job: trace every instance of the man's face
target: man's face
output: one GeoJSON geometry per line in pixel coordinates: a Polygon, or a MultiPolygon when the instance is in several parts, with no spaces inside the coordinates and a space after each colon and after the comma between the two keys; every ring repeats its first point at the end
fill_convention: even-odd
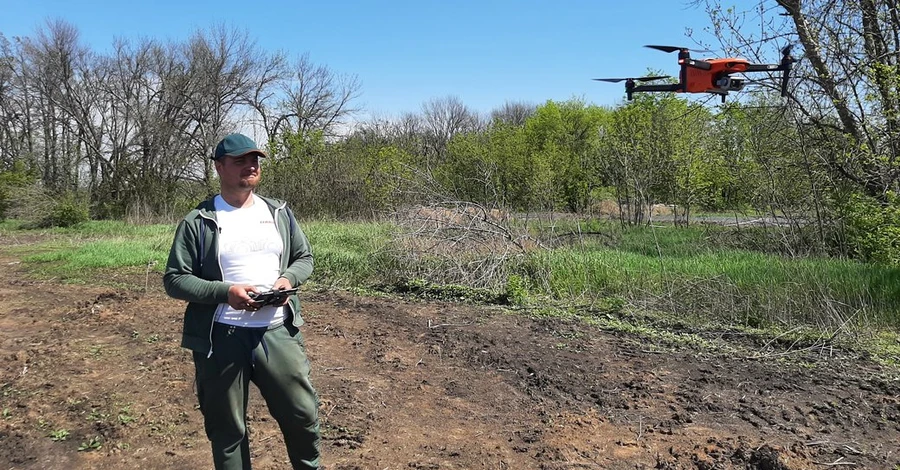
{"type": "Polygon", "coordinates": [[[255,189],[259,182],[260,175],[259,158],[259,154],[249,154],[236,157],[226,156],[215,162],[215,166],[220,178],[220,183],[223,190],[251,190],[255,189]]]}

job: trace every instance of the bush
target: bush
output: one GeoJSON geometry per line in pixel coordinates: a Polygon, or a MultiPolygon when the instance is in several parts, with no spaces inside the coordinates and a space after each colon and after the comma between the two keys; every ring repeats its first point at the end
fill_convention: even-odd
{"type": "Polygon", "coordinates": [[[507,279],[505,290],[506,303],[513,305],[523,305],[527,302],[528,296],[528,290],[525,278],[519,275],[511,274],[507,279]]]}
{"type": "Polygon", "coordinates": [[[9,189],[5,186],[0,185],[0,222],[6,220],[8,212],[11,206],[11,203],[9,195],[9,189]]]}
{"type": "Polygon", "coordinates": [[[882,203],[871,198],[859,195],[852,197],[846,206],[845,220],[847,241],[856,256],[862,260],[887,264],[900,264],[900,197],[892,192],[888,192],[886,201],[882,203]]]}
{"type": "Polygon", "coordinates": [[[0,172],[0,222],[13,214],[10,213],[15,204],[14,197],[15,193],[34,182],[36,178],[27,170],[21,162],[17,162],[9,170],[0,172]]]}
{"type": "Polygon", "coordinates": [[[54,227],[71,227],[90,220],[88,204],[70,195],[66,195],[54,204],[44,225],[54,227]]]}

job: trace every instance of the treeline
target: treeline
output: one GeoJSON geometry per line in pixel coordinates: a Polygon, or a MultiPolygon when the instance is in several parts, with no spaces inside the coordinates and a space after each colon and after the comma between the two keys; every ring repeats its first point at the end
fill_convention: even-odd
{"type": "Polygon", "coordinates": [[[650,207],[658,203],[673,206],[682,221],[687,221],[692,209],[711,211],[727,209],[793,211],[810,206],[812,166],[798,165],[798,140],[779,105],[730,105],[717,111],[673,96],[641,96],[626,105],[614,109],[596,106],[576,100],[538,104],[510,103],[483,119],[452,97],[427,102],[423,114],[362,123],[342,138],[330,142],[318,135],[281,134],[278,141],[280,158],[267,168],[266,188],[324,215],[357,216],[389,211],[408,204],[465,201],[516,212],[551,211],[620,213],[626,223],[646,223],[650,207]]]}
{"type": "Polygon", "coordinates": [[[341,77],[303,57],[292,63],[282,56],[258,50],[244,33],[222,29],[197,32],[185,43],[117,42],[107,56],[81,46],[75,26],[60,21],[50,23],[34,37],[0,41],[3,59],[0,75],[0,154],[5,172],[30,174],[53,198],[84,194],[94,218],[121,217],[130,213],[176,214],[217,189],[209,156],[217,140],[230,131],[253,129],[272,149],[263,189],[298,204],[310,215],[368,216],[412,204],[449,200],[469,201],[516,211],[564,210],[587,213],[610,201],[623,207],[626,221],[644,222],[649,207],[657,203],[674,204],[678,209],[769,208],[771,201],[793,209],[804,202],[800,193],[782,194],[784,185],[769,185],[762,173],[795,160],[794,138],[778,103],[749,109],[736,105],[715,112],[672,96],[644,96],[616,110],[574,100],[539,104],[511,102],[483,117],[452,96],[424,103],[419,113],[349,125],[360,86],[355,77],[341,77]]]}
{"type": "Polygon", "coordinates": [[[777,77],[765,77],[738,101],[717,105],[669,94],[643,95],[617,108],[604,108],[576,99],[564,102],[526,103],[512,101],[484,116],[452,96],[430,100],[420,110],[396,117],[352,123],[361,86],[356,77],[340,75],[304,56],[292,59],[257,47],[245,33],[221,28],[197,31],[187,41],[117,41],[108,53],[94,52],[79,43],[77,28],[62,21],[50,22],[32,38],[0,38],[0,189],[10,210],[40,201],[81,201],[93,217],[106,218],[138,214],[177,216],[217,188],[209,156],[217,140],[227,132],[249,130],[268,144],[273,157],[266,162],[263,192],[287,199],[309,216],[367,217],[418,204],[468,202],[516,212],[560,210],[582,213],[617,214],[624,223],[646,223],[655,204],[671,206],[679,223],[688,223],[694,211],[738,210],[787,218],[791,250],[831,250],[888,262],[900,261],[900,210],[897,205],[900,102],[898,34],[900,21],[888,1],[848,2],[772,0],[751,13],[720,9],[716,1],[703,1],[726,53],[768,63],[786,41],[798,41],[789,97],[777,96],[777,77]]]}
{"type": "Polygon", "coordinates": [[[120,217],[130,210],[164,214],[214,190],[214,169],[208,157],[217,141],[226,133],[249,128],[269,141],[284,133],[332,135],[352,111],[351,102],[360,90],[356,77],[337,75],[325,67],[312,64],[306,55],[291,60],[283,54],[260,50],[245,33],[221,27],[198,31],[185,41],[117,40],[108,53],[98,53],[81,44],[76,27],[63,21],[51,21],[32,37],[10,39],[0,35],[0,163],[3,171],[29,174],[52,198],[70,194],[84,195],[95,218],[120,217]]]}

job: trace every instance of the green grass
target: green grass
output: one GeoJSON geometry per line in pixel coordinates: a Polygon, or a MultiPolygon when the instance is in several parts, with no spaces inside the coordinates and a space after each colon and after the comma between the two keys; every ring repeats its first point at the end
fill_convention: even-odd
{"type": "MultiPolygon", "coordinates": [[[[670,228],[624,228],[616,222],[586,222],[580,226],[559,224],[555,230],[588,233],[582,237],[567,237],[569,244],[548,250],[534,250],[501,272],[515,274],[517,303],[535,306],[540,304],[605,306],[601,310],[639,309],[715,320],[750,327],[806,325],[834,329],[848,321],[897,328],[900,324],[900,268],[821,257],[791,258],[728,246],[722,242],[725,229],[705,227],[670,228]]],[[[13,221],[0,222],[0,234],[6,239],[40,239],[39,244],[11,244],[0,249],[20,256],[38,275],[76,282],[84,281],[93,273],[101,274],[118,268],[151,266],[158,272],[163,270],[175,225],[132,225],[115,221],[91,222],[68,229],[24,230],[13,221]]],[[[300,222],[312,244],[316,264],[311,282],[354,289],[385,288],[387,272],[395,279],[404,277],[397,270],[408,269],[408,280],[415,280],[422,267],[397,261],[396,245],[389,249],[394,229],[389,223],[310,221],[300,222]]],[[[436,256],[420,259],[419,263],[454,263],[436,256]]],[[[431,284],[440,285],[441,279],[428,279],[431,284]]],[[[510,286],[505,278],[495,285],[510,286]]],[[[457,284],[447,279],[444,284],[457,284]]]]}
{"type": "Polygon", "coordinates": [[[314,271],[311,280],[317,283],[348,287],[377,283],[379,267],[389,262],[389,256],[382,250],[391,236],[392,226],[388,224],[363,222],[355,223],[345,223],[322,221],[305,221],[300,224],[310,241],[315,259],[314,271]]]}
{"type": "MultiPolygon", "coordinates": [[[[713,226],[692,226],[676,228],[672,226],[665,226],[661,228],[643,226],[626,229],[617,224],[613,227],[619,234],[619,241],[615,244],[616,249],[626,252],[650,256],[681,257],[691,257],[717,250],[722,247],[715,244],[711,234],[725,229],[713,226]]],[[[602,225],[598,230],[603,230],[602,225]]]]}
{"type": "Polygon", "coordinates": [[[613,248],[597,247],[584,249],[568,248],[535,253],[529,260],[528,270],[533,273],[544,273],[544,292],[557,300],[596,296],[621,296],[632,301],[660,298],[663,306],[720,316],[725,315],[754,321],[835,323],[861,312],[878,323],[900,325],[900,269],[893,267],[822,258],[788,259],[776,256],[737,250],[703,253],[692,256],[664,256],[639,254],[613,248]]]}
{"type": "Polygon", "coordinates": [[[173,226],[163,225],[131,225],[123,222],[107,221],[92,221],[73,228],[60,228],[37,230],[35,233],[46,240],[37,244],[20,247],[15,251],[27,250],[22,259],[33,266],[42,276],[55,277],[74,282],[88,280],[93,272],[100,272],[107,268],[146,266],[151,265],[154,270],[161,271],[164,266],[173,231],[173,226]]]}
{"type": "MultiPolygon", "coordinates": [[[[67,249],[26,256],[23,261],[39,263],[56,263],[65,270],[60,274],[66,275],[66,271],[76,271],[97,268],[109,268],[146,265],[151,262],[158,266],[165,263],[166,255],[161,249],[161,245],[153,240],[139,240],[118,238],[88,242],[82,244],[72,243],[71,248],[67,249]]],[[[55,246],[49,244],[44,246],[48,248],[55,246]]]]}
{"type": "MultiPolygon", "coordinates": [[[[725,319],[751,326],[770,324],[801,324],[835,327],[849,319],[891,326],[900,326],[900,268],[825,257],[791,258],[737,247],[727,228],[714,226],[622,228],[619,224],[607,222],[589,222],[581,226],[582,232],[602,232],[604,237],[585,237],[582,242],[551,250],[534,252],[525,267],[538,282],[534,286],[542,293],[560,301],[615,296],[645,307],[725,319]]],[[[746,238],[756,241],[760,239],[757,232],[746,238]]]]}
{"type": "Polygon", "coordinates": [[[20,221],[9,219],[5,219],[7,220],[0,221],[0,235],[5,235],[13,231],[18,229],[21,225],[20,221]]]}
{"type": "Polygon", "coordinates": [[[109,220],[99,221],[91,221],[70,227],[61,227],[30,229],[21,221],[13,220],[6,220],[0,223],[0,235],[11,235],[17,233],[24,234],[28,233],[43,236],[70,237],[80,239],[111,237],[128,237],[165,236],[171,240],[174,230],[174,225],[165,224],[145,225],[139,225],[129,224],[122,221],[113,221],[109,220]]]}
{"type": "MultiPolygon", "coordinates": [[[[175,229],[175,224],[145,225],[134,225],[119,221],[92,221],[73,228],[59,228],[35,230],[23,230],[15,222],[7,221],[0,225],[0,234],[11,237],[17,234],[38,236],[45,241],[6,249],[22,256],[23,261],[30,264],[41,276],[54,277],[73,282],[83,282],[94,272],[109,268],[144,266],[151,265],[156,272],[163,272],[175,229]]],[[[378,276],[378,266],[384,263],[385,254],[378,252],[390,237],[391,226],[387,224],[369,223],[342,223],[319,221],[305,221],[300,224],[310,240],[315,257],[315,267],[312,281],[329,285],[349,286],[375,283],[378,276]]]]}

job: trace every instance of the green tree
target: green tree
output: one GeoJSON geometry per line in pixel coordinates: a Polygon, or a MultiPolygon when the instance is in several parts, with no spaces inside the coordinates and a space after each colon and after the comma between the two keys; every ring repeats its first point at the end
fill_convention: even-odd
{"type": "Polygon", "coordinates": [[[262,193],[288,201],[297,212],[305,216],[352,217],[369,217],[376,213],[392,209],[399,203],[404,188],[412,178],[411,155],[389,144],[368,143],[358,138],[350,138],[337,142],[327,142],[321,131],[301,133],[283,133],[279,141],[270,143],[272,158],[268,161],[264,161],[263,178],[260,188],[262,193]]]}
{"type": "Polygon", "coordinates": [[[672,156],[675,150],[672,127],[676,116],[669,110],[678,99],[671,94],[654,95],[640,94],[623,106],[615,110],[604,128],[603,147],[600,152],[604,170],[615,190],[623,222],[635,224],[643,223],[649,214],[649,209],[654,203],[672,198],[674,194],[675,168],[672,156]]]}
{"type": "Polygon", "coordinates": [[[602,177],[597,159],[598,150],[600,146],[600,130],[610,110],[573,99],[568,101],[559,103],[550,101],[538,107],[532,116],[527,119],[525,125],[525,139],[528,151],[532,156],[532,167],[538,171],[537,176],[548,184],[553,192],[552,206],[560,206],[574,212],[584,211],[589,205],[592,191],[602,185],[602,177]]]}
{"type": "Polygon", "coordinates": [[[540,189],[525,143],[524,127],[500,122],[496,122],[482,132],[471,132],[455,136],[448,146],[448,159],[434,171],[436,179],[458,199],[474,202],[491,207],[512,207],[523,210],[529,208],[540,189]]]}

